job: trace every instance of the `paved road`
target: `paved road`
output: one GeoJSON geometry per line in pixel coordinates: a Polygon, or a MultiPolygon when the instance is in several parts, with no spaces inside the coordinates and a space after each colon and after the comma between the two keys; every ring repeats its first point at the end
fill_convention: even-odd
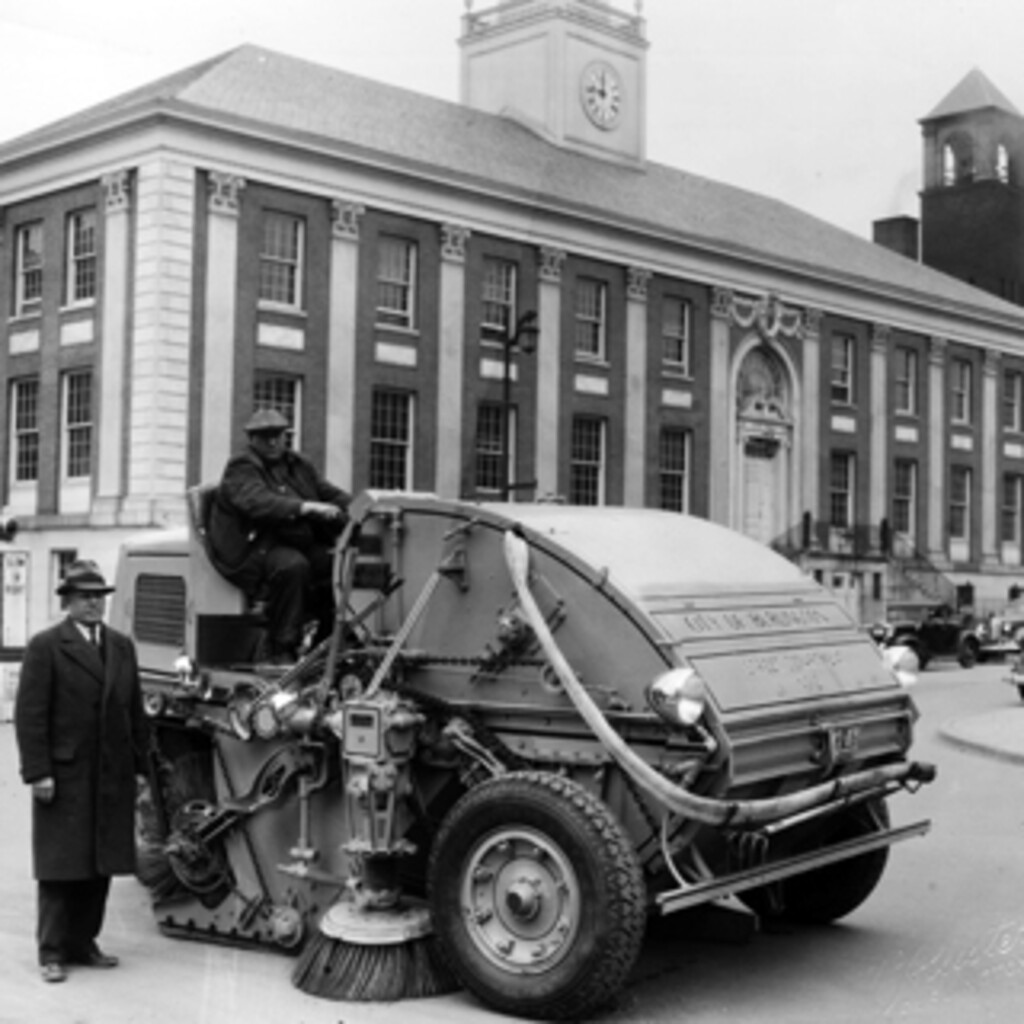
{"type": "MultiPolygon", "coordinates": [[[[915,755],[939,763],[940,780],[914,797],[899,796],[892,802],[895,822],[933,817],[933,833],[894,848],[886,875],[875,895],[840,927],[756,935],[742,943],[688,936],[694,923],[675,917],[652,928],[640,964],[616,1007],[602,1018],[608,1024],[812,1024],[869,1024],[876,1021],[1001,1024],[1024,1016],[1024,869],[1024,818],[1018,789],[1024,777],[1024,707],[1013,690],[999,682],[1003,667],[986,665],[969,671],[928,668],[917,688],[922,713],[915,755]]],[[[31,933],[34,914],[28,855],[29,810],[26,792],[17,779],[12,726],[0,723],[0,960],[0,1024],[366,1024],[510,1020],[489,1013],[464,994],[398,1004],[333,1003],[308,996],[291,987],[287,958],[165,938],[153,926],[145,893],[131,878],[115,881],[103,943],[124,960],[117,972],[76,972],[64,986],[45,986],[37,977],[31,933]]]]}

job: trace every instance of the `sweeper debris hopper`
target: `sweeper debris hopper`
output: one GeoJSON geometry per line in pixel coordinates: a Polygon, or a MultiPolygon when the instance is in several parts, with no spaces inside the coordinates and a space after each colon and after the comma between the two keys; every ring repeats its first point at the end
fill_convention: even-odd
{"type": "Polygon", "coordinates": [[[474,505],[409,494],[363,494],[355,502],[336,556],[337,623],[333,634],[287,669],[260,664],[261,616],[210,564],[204,541],[205,488],[192,492],[192,529],[146,536],[124,548],[113,613],[138,644],[154,740],[139,864],[163,930],[190,938],[269,945],[296,955],[292,980],[307,993],[342,999],[396,999],[465,986],[491,1008],[522,1017],[580,1019],[617,995],[640,952],[646,919],[734,896],[756,915],[826,923],[853,912],[877,886],[892,843],[926,832],[929,823],[890,824],[888,798],[932,779],[933,768],[908,759],[916,711],[906,687],[908,664],[891,666],[840,605],[790,563],[749,539],[699,519],[656,511],[542,505],[474,505]]]}

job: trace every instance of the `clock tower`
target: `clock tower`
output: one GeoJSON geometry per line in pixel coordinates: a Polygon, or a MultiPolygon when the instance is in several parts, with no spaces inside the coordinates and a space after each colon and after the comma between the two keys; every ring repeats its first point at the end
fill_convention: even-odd
{"type": "Polygon", "coordinates": [[[516,119],[559,146],[627,163],[641,163],[645,157],[646,42],[641,0],[636,0],[630,13],[604,0],[505,0],[474,13],[472,0],[466,0],[461,46],[461,101],[470,107],[516,119]]]}

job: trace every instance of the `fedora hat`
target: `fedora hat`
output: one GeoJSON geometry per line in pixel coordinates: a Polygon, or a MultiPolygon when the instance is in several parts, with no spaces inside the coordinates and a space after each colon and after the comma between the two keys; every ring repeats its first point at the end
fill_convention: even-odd
{"type": "Polygon", "coordinates": [[[115,588],[107,584],[97,564],[90,560],[78,560],[70,564],[65,573],[64,577],[56,591],[58,595],[64,596],[73,593],[107,594],[112,592],[115,588]]]}
{"type": "Polygon", "coordinates": [[[256,433],[279,433],[290,429],[290,424],[283,414],[276,409],[266,408],[257,411],[253,414],[244,426],[245,432],[249,434],[256,433]]]}

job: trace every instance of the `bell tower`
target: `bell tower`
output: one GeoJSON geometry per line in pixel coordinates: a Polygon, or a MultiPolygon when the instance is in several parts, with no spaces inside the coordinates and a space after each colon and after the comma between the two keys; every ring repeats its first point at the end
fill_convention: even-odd
{"type": "Polygon", "coordinates": [[[921,262],[1018,304],[1024,303],[1024,117],[978,68],[971,71],[921,123],[924,143],[923,189],[921,193],[921,262]]]}
{"type": "Polygon", "coordinates": [[[462,20],[460,98],[466,106],[516,119],[556,145],[620,162],[639,164],[645,160],[646,109],[646,42],[641,0],[635,0],[632,13],[603,0],[505,0],[474,13],[472,0],[466,0],[466,12],[462,20]]]}

